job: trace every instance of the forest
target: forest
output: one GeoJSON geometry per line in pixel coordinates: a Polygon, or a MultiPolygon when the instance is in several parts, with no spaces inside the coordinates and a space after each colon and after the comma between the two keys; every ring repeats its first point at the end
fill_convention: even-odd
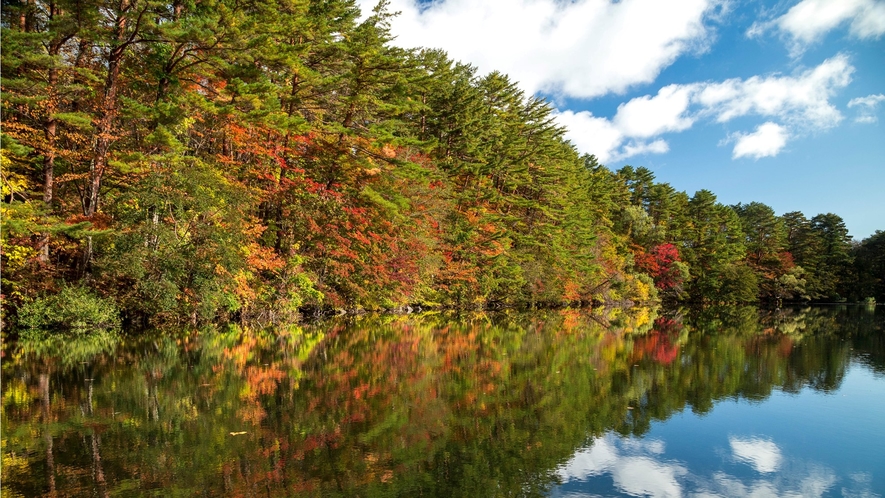
{"type": "Polygon", "coordinates": [[[352,0],[2,0],[2,319],[28,327],[111,323],[119,319],[146,325],[240,320],[281,321],[309,310],[369,310],[446,307],[465,308],[671,301],[698,303],[810,301],[885,301],[885,231],[856,243],[837,214],[777,213],[758,202],[725,206],[706,189],[690,195],[658,181],[646,167],[609,169],[565,140],[550,102],[523,93],[504,73],[483,74],[435,49],[401,49],[392,44],[388,3],[383,1],[365,18],[352,0]]]}

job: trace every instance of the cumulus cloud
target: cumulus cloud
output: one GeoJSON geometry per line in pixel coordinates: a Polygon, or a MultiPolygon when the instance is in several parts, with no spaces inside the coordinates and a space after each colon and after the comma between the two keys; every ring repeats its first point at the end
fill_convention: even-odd
{"type": "MultiPolygon", "coordinates": [[[[730,0],[688,0],[664,3],[658,0],[484,0],[480,2],[472,0],[390,0],[389,11],[401,13],[390,24],[397,45],[408,47],[444,48],[453,59],[474,64],[482,74],[497,69],[509,75],[528,94],[544,92],[555,97],[585,99],[625,91],[637,85],[653,82],[660,72],[686,53],[700,53],[715,39],[715,26],[729,13],[730,0]]],[[[834,92],[850,83],[853,68],[845,55],[839,55],[816,67],[794,75],[775,75],[665,86],[654,95],[641,96],[621,104],[613,117],[599,116],[586,111],[570,110],[558,113],[557,120],[569,130],[567,137],[581,151],[595,154],[602,162],[619,161],[636,155],[665,153],[671,148],[663,135],[688,130],[704,119],[723,123],[742,116],[757,116],[781,126],[779,135],[770,127],[752,133],[731,136],[742,149],[762,140],[752,138],[763,131],[768,138],[798,136],[810,129],[822,129],[839,123],[844,117],[829,101],[834,92]]],[[[876,20],[884,0],[802,0],[785,14],[768,24],[795,33],[796,39],[811,40],[815,37],[799,29],[796,19],[816,20],[808,26],[825,26],[848,22],[857,36],[877,36],[882,33],[876,20]],[[843,1],[851,7],[832,6],[843,1]]],[[[784,150],[782,146],[744,154],[758,158],[784,150]]],[[[377,0],[357,0],[364,13],[369,12],[377,0]]],[[[870,112],[858,119],[870,120],[870,112]]]]}
{"type": "Polygon", "coordinates": [[[864,97],[860,97],[852,99],[848,104],[849,108],[860,106],[861,107],[874,108],[881,102],[885,101],[885,95],[881,94],[877,94],[864,97]]]}
{"type": "Polygon", "coordinates": [[[773,28],[788,36],[791,41],[791,50],[798,56],[808,44],[818,41],[828,32],[846,24],[852,36],[860,39],[879,38],[885,31],[885,3],[880,0],[802,0],[791,8],[783,15],[772,20],[755,24],[748,32],[748,36],[755,36],[773,28]]]}
{"type": "Polygon", "coordinates": [[[565,138],[569,140],[579,151],[596,155],[600,162],[617,161],[638,155],[647,154],[661,154],[669,151],[669,144],[663,139],[657,139],[650,142],[633,138],[613,121],[606,118],[595,116],[588,111],[575,112],[570,110],[556,113],[556,118],[559,124],[566,128],[565,138]]]}
{"type": "Polygon", "coordinates": [[[841,54],[795,76],[783,76],[777,75],[766,77],[755,76],[745,80],[735,79],[702,85],[697,95],[697,102],[703,107],[705,112],[713,114],[718,122],[726,122],[738,117],[753,115],[779,118],[797,125],[808,125],[817,128],[827,128],[838,124],[844,117],[829,101],[836,91],[849,85],[854,69],[847,56],[841,54]]]}
{"type": "Polygon", "coordinates": [[[864,97],[853,98],[848,104],[849,109],[850,108],[858,107],[858,114],[854,121],[858,123],[875,123],[878,119],[875,113],[876,109],[881,102],[885,101],[885,95],[881,94],[877,94],[864,97]]]}
{"type": "MultiPolygon", "coordinates": [[[[678,2],[662,2],[658,0],[577,0],[566,2],[558,0],[442,0],[420,4],[415,0],[391,0],[390,9],[401,13],[391,24],[396,43],[405,47],[443,48],[453,59],[474,64],[482,73],[498,70],[510,75],[529,94],[543,91],[557,95],[584,98],[623,92],[634,85],[652,82],[661,71],[685,53],[703,51],[713,37],[707,23],[721,12],[724,0],[682,0],[678,2]]],[[[363,12],[369,12],[377,0],[358,0],[363,12]]]]}
{"type": "Polygon", "coordinates": [[[669,151],[669,145],[664,139],[658,139],[651,142],[631,142],[624,145],[622,155],[625,157],[631,157],[636,155],[653,154],[662,154],[669,151]]]}
{"type": "Polygon", "coordinates": [[[629,137],[646,138],[656,136],[666,132],[676,132],[686,130],[694,124],[695,118],[686,114],[693,91],[693,86],[677,85],[670,85],[663,88],[654,96],[645,96],[633,99],[619,106],[615,119],[615,125],[629,137]]]}
{"type": "Polygon", "coordinates": [[[581,111],[577,112],[566,110],[556,114],[557,122],[566,128],[565,136],[578,150],[582,152],[595,154],[602,163],[619,159],[623,154],[620,150],[626,139],[624,133],[620,130],[607,118],[594,116],[590,111],[581,111]]]}
{"type": "MultiPolygon", "coordinates": [[[[595,116],[588,112],[565,111],[558,114],[559,123],[567,128],[566,136],[579,150],[597,155],[601,162],[618,161],[635,155],[668,152],[669,144],[660,135],[684,131],[700,120],[709,119],[722,123],[749,116],[765,118],[767,122],[751,133],[736,133],[729,138],[736,143],[732,157],[770,157],[781,153],[790,137],[834,127],[845,118],[830,101],[837,91],[850,83],[854,69],[847,56],[838,55],[815,67],[790,76],[783,75],[755,76],[750,78],[665,86],[655,96],[648,95],[635,98],[619,106],[613,119],[595,116]]],[[[877,95],[858,100],[854,106],[872,110],[880,101],[877,95]]]]}
{"type": "Polygon", "coordinates": [[[775,123],[767,122],[757,127],[755,132],[747,134],[736,134],[734,138],[736,141],[732,156],[734,160],[743,157],[751,157],[755,159],[775,156],[785,147],[789,134],[786,128],[775,123]]]}
{"type": "Polygon", "coordinates": [[[688,129],[695,123],[697,116],[689,112],[692,101],[697,90],[697,85],[670,85],[663,88],[654,96],[648,95],[636,98],[620,105],[613,119],[594,116],[588,111],[564,111],[557,115],[558,122],[567,128],[566,136],[580,151],[595,154],[601,162],[616,161],[643,154],[661,154],[669,151],[669,145],[663,138],[656,138],[665,133],[678,132],[688,129]]]}
{"type": "MultiPolygon", "coordinates": [[[[597,493],[601,491],[599,478],[610,477],[614,487],[619,493],[634,496],[667,497],[683,496],[728,498],[743,497],[777,496],[795,498],[819,498],[832,492],[835,484],[840,480],[832,469],[819,464],[785,456],[779,447],[771,440],[755,437],[729,437],[729,443],[735,460],[752,466],[759,474],[753,477],[738,477],[717,470],[708,475],[694,472],[685,463],[665,458],[665,442],[658,440],[647,440],[618,437],[612,433],[594,440],[591,446],[578,451],[556,471],[563,482],[569,484],[567,494],[563,495],[556,489],[552,490],[552,496],[599,496],[583,492],[582,482],[596,480],[589,488],[597,493]]],[[[842,488],[843,496],[872,496],[870,489],[872,479],[867,475],[850,475],[852,482],[842,488]]]]}

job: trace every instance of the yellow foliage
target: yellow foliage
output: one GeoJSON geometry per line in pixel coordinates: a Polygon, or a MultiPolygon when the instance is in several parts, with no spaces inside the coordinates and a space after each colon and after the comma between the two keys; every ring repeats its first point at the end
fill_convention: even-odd
{"type": "Polygon", "coordinates": [[[21,175],[5,171],[4,170],[2,185],[0,188],[4,197],[9,196],[15,193],[27,191],[29,188],[29,184],[27,178],[21,175]]]}
{"type": "Polygon", "coordinates": [[[10,404],[19,407],[25,407],[29,405],[33,397],[32,397],[24,383],[20,381],[14,381],[8,386],[7,386],[3,393],[3,406],[10,404]]]}
{"type": "Polygon", "coordinates": [[[236,287],[235,291],[236,295],[246,302],[252,302],[256,299],[257,295],[254,288],[250,285],[249,281],[251,276],[248,272],[240,271],[235,275],[234,280],[236,283],[236,287]]]}
{"type": "Polygon", "coordinates": [[[396,157],[396,149],[390,144],[386,144],[381,148],[381,153],[384,157],[388,158],[392,158],[396,157]]]}
{"type": "Polygon", "coordinates": [[[634,291],[635,299],[641,302],[647,302],[650,298],[651,286],[643,281],[638,279],[633,279],[631,276],[631,280],[633,280],[634,291]]]}
{"type": "Polygon", "coordinates": [[[635,312],[634,317],[634,328],[638,330],[642,329],[646,325],[650,324],[651,320],[650,315],[649,308],[645,307],[639,308],[634,308],[635,312]]]}
{"type": "MultiPolygon", "coordinates": [[[[4,475],[17,474],[28,474],[28,460],[26,455],[13,452],[3,451],[2,456],[2,467],[4,475]]],[[[22,496],[13,494],[9,489],[3,488],[1,493],[3,497],[12,496],[22,496]]],[[[3,448],[7,448],[7,440],[3,438],[2,443],[3,448]]]]}
{"type": "Polygon", "coordinates": [[[36,255],[37,251],[32,247],[16,245],[8,243],[9,242],[3,239],[2,246],[3,255],[7,257],[6,271],[22,268],[28,260],[36,255]]]}

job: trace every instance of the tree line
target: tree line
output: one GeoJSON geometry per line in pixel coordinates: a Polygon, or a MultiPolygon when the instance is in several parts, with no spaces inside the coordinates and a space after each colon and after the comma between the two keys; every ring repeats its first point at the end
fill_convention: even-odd
{"type": "Polygon", "coordinates": [[[172,0],[4,0],[2,15],[2,248],[4,312],[40,323],[69,322],[84,302],[120,310],[127,318],[165,322],[242,317],[277,319],[307,307],[383,309],[409,305],[473,307],[477,306],[656,299],[660,296],[695,301],[745,301],[766,298],[817,299],[883,297],[882,233],[854,247],[837,215],[821,215],[808,220],[798,212],[775,218],[764,205],[723,206],[706,190],[689,197],[655,181],[646,168],[609,170],[565,141],[548,102],[525,94],[505,74],[482,74],[438,50],[394,48],[386,0],[364,19],[352,0],[172,0]]]}
{"type": "Polygon", "coordinates": [[[666,183],[657,183],[652,172],[646,168],[626,166],[614,173],[628,191],[622,194],[619,229],[630,241],[635,268],[652,276],[663,295],[685,300],[702,301],[772,302],[789,301],[859,302],[869,298],[882,301],[885,281],[885,233],[878,231],[860,243],[852,239],[841,217],[833,213],[819,214],[809,218],[797,210],[778,216],[771,207],[759,202],[727,206],[717,202],[715,195],[707,190],[698,191],[691,197],[666,183]]]}

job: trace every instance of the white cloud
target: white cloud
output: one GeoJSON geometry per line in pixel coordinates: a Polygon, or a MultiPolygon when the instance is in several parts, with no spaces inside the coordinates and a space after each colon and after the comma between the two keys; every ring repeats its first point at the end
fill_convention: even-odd
{"type": "Polygon", "coordinates": [[[666,132],[677,132],[690,128],[694,123],[694,117],[686,116],[694,86],[670,85],[659,90],[658,94],[654,97],[646,96],[635,98],[626,103],[620,105],[614,120],[616,126],[628,136],[639,138],[646,138],[656,136],[666,132]]]}
{"type": "Polygon", "coordinates": [[[576,452],[568,462],[558,469],[558,473],[564,481],[575,480],[584,480],[610,471],[621,457],[612,436],[596,439],[590,448],[576,452]]]}
{"type": "Polygon", "coordinates": [[[877,122],[878,118],[875,114],[876,109],[881,102],[885,101],[885,95],[881,94],[877,94],[864,97],[853,98],[848,104],[849,108],[859,107],[858,114],[854,121],[858,123],[868,124],[877,122]]]}
{"type": "Polygon", "coordinates": [[[625,158],[637,155],[652,154],[662,154],[669,151],[669,145],[664,139],[658,139],[650,143],[642,142],[631,142],[623,146],[622,151],[620,155],[625,158]]]}
{"type": "MultiPolygon", "coordinates": [[[[849,84],[854,69],[845,55],[838,55],[812,68],[791,76],[776,75],[743,79],[665,86],[655,96],[648,95],[635,98],[619,106],[616,115],[610,119],[585,112],[564,111],[558,114],[558,122],[568,129],[566,136],[581,151],[595,154],[601,162],[617,161],[641,154],[666,153],[670,145],[659,135],[684,131],[703,118],[725,123],[741,117],[754,116],[769,120],[753,133],[735,135],[730,138],[736,142],[734,158],[749,156],[757,158],[774,156],[783,150],[789,138],[803,133],[831,128],[844,119],[841,113],[830,101],[837,91],[849,84]]],[[[868,101],[878,103],[877,95],[858,100],[857,106],[863,106],[868,101]]]]}
{"type": "Polygon", "coordinates": [[[738,117],[752,115],[775,117],[793,122],[797,125],[825,128],[838,124],[843,118],[840,112],[829,101],[836,91],[849,85],[854,69],[846,56],[840,54],[796,76],[751,77],[745,80],[733,79],[704,85],[696,98],[706,112],[714,114],[718,122],[726,122],[738,117]]]}
{"type": "Polygon", "coordinates": [[[659,462],[647,457],[624,457],[612,470],[613,479],[616,485],[628,494],[635,496],[670,497],[679,497],[683,495],[681,486],[676,478],[687,473],[686,469],[676,464],[659,462]]]}
{"type": "Polygon", "coordinates": [[[848,102],[848,107],[850,108],[858,106],[875,108],[881,102],[885,101],[885,95],[881,94],[876,94],[863,97],[855,98],[848,102]]]}
{"type": "Polygon", "coordinates": [[[575,112],[565,111],[558,114],[558,122],[567,128],[566,137],[581,151],[595,154],[601,162],[615,161],[643,154],[661,154],[669,151],[669,144],[664,139],[646,140],[664,133],[685,131],[694,124],[696,117],[687,113],[696,87],[691,85],[670,85],[663,88],[654,96],[638,97],[620,105],[613,119],[594,116],[586,111],[575,112]]]}
{"type": "Polygon", "coordinates": [[[742,462],[750,464],[757,472],[764,473],[771,473],[777,471],[782,461],[782,456],[779,448],[773,441],[756,438],[747,438],[747,439],[731,436],[729,442],[735,459],[742,462]]]}
{"type": "MultiPolygon", "coordinates": [[[[401,13],[391,23],[396,44],[406,47],[432,47],[445,49],[453,59],[474,64],[482,74],[497,69],[509,75],[528,95],[541,91],[560,97],[587,98],[622,92],[636,85],[652,82],[662,70],[686,53],[704,51],[716,34],[710,26],[723,21],[732,3],[728,0],[687,0],[666,3],[659,0],[436,0],[427,3],[416,0],[390,0],[389,11],[401,13]]],[[[829,101],[835,91],[849,84],[853,69],[845,55],[839,55],[810,70],[791,76],[776,75],[662,87],[655,95],[640,96],[620,105],[615,115],[610,118],[576,110],[558,112],[557,120],[568,128],[567,136],[580,151],[595,154],[604,163],[643,154],[667,153],[670,147],[662,135],[691,129],[699,120],[712,119],[723,123],[742,116],[758,116],[786,128],[781,137],[796,136],[808,131],[835,126],[844,117],[829,101]]],[[[843,0],[854,7],[835,7],[822,0],[803,0],[783,16],[768,23],[785,30],[792,29],[794,16],[815,20],[815,26],[830,26],[819,19],[837,19],[837,23],[850,22],[856,36],[878,36],[877,17],[884,0],[843,0]]],[[[364,13],[368,13],[377,0],[357,0],[364,13]]],[[[796,37],[810,36],[796,31],[796,37]]],[[[752,140],[753,133],[741,140],[752,140]]]]}
{"type": "Polygon", "coordinates": [[[877,37],[885,31],[885,4],[872,0],[803,0],[794,6],[783,16],[777,20],[778,26],[799,40],[806,42],[813,42],[827,32],[846,22],[850,23],[849,29],[852,34],[859,38],[877,37]]]}
{"type": "Polygon", "coordinates": [[[556,118],[559,124],[567,129],[565,137],[572,142],[579,151],[595,154],[601,163],[605,163],[620,155],[619,150],[626,138],[622,132],[608,119],[601,117],[597,117],[587,111],[576,112],[568,110],[557,113],[556,118]]]}
{"type": "Polygon", "coordinates": [[[565,138],[571,141],[579,151],[595,154],[600,162],[604,164],[610,161],[617,161],[638,155],[647,154],[661,154],[669,151],[669,145],[665,140],[659,139],[649,142],[633,139],[609,119],[598,117],[587,111],[563,111],[556,114],[557,122],[566,128],[565,138]]]}
{"type": "Polygon", "coordinates": [[[747,134],[738,134],[735,136],[736,142],[733,152],[733,159],[737,159],[743,157],[751,157],[755,159],[759,159],[763,157],[771,157],[775,156],[784,148],[789,137],[789,132],[782,126],[771,122],[767,122],[757,127],[755,132],[747,134]]]}
{"type": "Polygon", "coordinates": [[[851,35],[858,39],[879,38],[885,31],[885,3],[880,0],[802,0],[791,8],[783,15],[771,21],[754,24],[746,34],[751,37],[758,35],[769,29],[777,29],[788,36],[792,41],[791,49],[794,55],[800,54],[808,44],[818,41],[827,33],[847,23],[851,35]]]}
{"type": "MultiPolygon", "coordinates": [[[[554,0],[441,0],[419,6],[415,0],[391,0],[390,10],[402,13],[391,22],[396,44],[406,47],[444,48],[454,60],[472,63],[483,73],[497,69],[511,76],[528,94],[543,90],[553,94],[584,98],[623,92],[634,85],[652,82],[661,71],[685,53],[703,50],[709,43],[712,34],[704,23],[717,15],[717,8],[727,3],[722,0],[682,0],[678,2],[662,2],[658,0],[577,0],[566,2],[554,0]]],[[[367,12],[375,5],[375,0],[358,0],[363,12],[367,12]]]]}

